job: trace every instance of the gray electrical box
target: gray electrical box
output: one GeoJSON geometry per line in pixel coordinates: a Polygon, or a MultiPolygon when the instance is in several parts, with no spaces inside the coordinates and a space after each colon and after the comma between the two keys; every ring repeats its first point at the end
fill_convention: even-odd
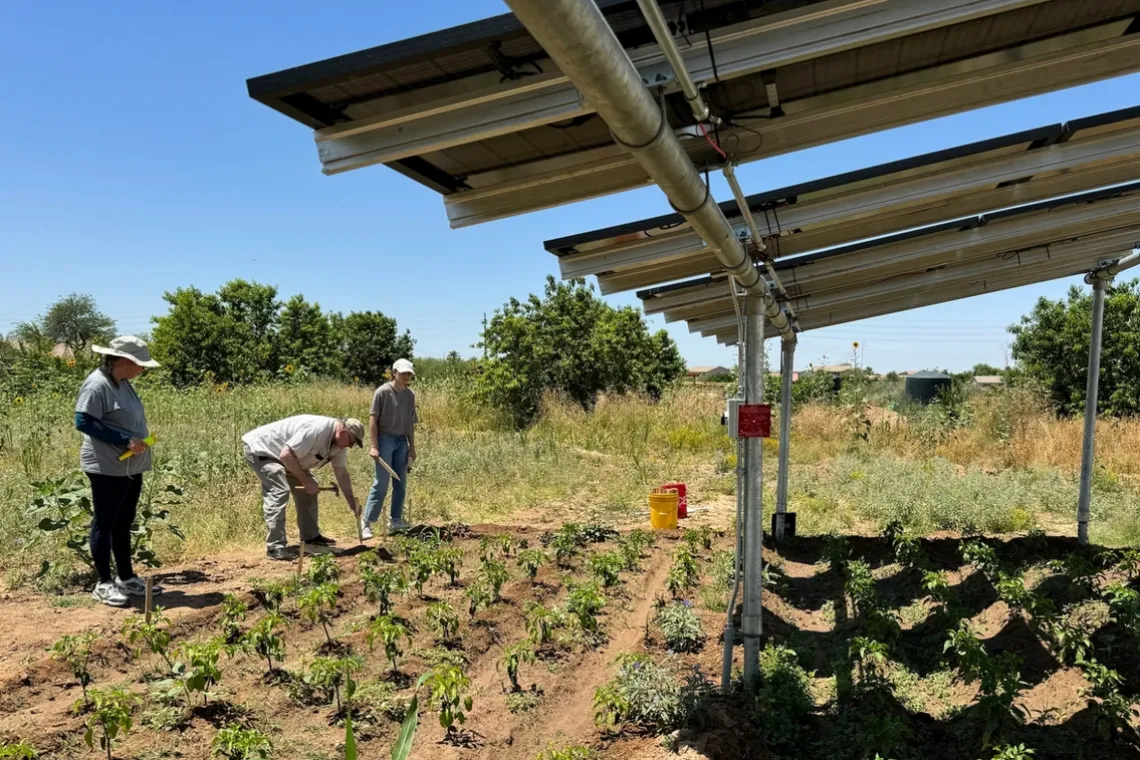
{"type": "Polygon", "coordinates": [[[739,409],[745,400],[738,398],[732,398],[728,400],[728,405],[725,414],[725,423],[727,427],[728,437],[735,439],[739,438],[739,409]]]}

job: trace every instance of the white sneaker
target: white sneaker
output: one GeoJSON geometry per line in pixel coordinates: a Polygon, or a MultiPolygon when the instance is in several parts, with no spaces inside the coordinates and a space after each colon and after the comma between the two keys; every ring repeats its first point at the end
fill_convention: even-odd
{"type": "Polygon", "coordinates": [[[92,597],[96,600],[106,605],[116,607],[126,607],[129,603],[129,599],[117,586],[114,582],[99,582],[92,591],[92,597]]]}
{"type": "Polygon", "coordinates": [[[364,540],[368,540],[374,538],[370,523],[362,521],[361,526],[361,538],[364,540]]]}
{"type": "MultiPolygon", "coordinates": [[[[140,597],[145,597],[146,591],[146,586],[145,581],[141,578],[136,576],[126,581],[124,581],[117,577],[114,582],[115,586],[123,593],[129,596],[140,597]]],[[[158,585],[152,585],[152,595],[160,595],[164,590],[158,585]]]]}

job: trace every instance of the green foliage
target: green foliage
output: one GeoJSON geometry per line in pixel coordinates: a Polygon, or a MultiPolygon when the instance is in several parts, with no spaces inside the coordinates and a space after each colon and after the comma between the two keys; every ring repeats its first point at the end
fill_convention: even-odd
{"type": "Polygon", "coordinates": [[[1022,744],[1017,745],[1007,745],[994,747],[991,760],[1032,760],[1035,754],[1035,750],[1028,748],[1022,744]]]}
{"type": "Polygon", "coordinates": [[[306,677],[307,683],[325,694],[326,699],[335,701],[338,714],[351,715],[351,701],[358,687],[351,675],[362,670],[364,666],[363,660],[357,656],[345,656],[343,657],[319,657],[315,658],[306,677]]]}
{"type": "Polygon", "coordinates": [[[97,728],[99,732],[99,746],[106,751],[108,760],[112,759],[112,744],[119,736],[127,734],[133,726],[132,712],[140,703],[139,697],[123,687],[90,690],[91,712],[85,724],[84,742],[93,750],[97,728]]]}
{"type": "Polygon", "coordinates": [[[458,638],[459,624],[459,617],[453,607],[444,601],[429,604],[426,613],[426,623],[439,642],[445,643],[454,642],[458,638]]]}
{"type": "Polygon", "coordinates": [[[188,695],[192,692],[202,693],[203,703],[208,703],[211,687],[222,679],[222,673],[218,661],[223,648],[223,643],[219,638],[200,643],[184,643],[179,648],[179,660],[174,667],[174,675],[181,678],[188,695]]]}
{"type": "Polygon", "coordinates": [[[411,576],[411,583],[417,594],[422,596],[424,586],[437,571],[438,565],[435,549],[429,548],[421,545],[412,550],[408,558],[408,565],[411,576]]]}
{"type": "Polygon", "coordinates": [[[25,741],[20,741],[13,743],[8,743],[0,744],[0,760],[36,760],[39,756],[33,745],[25,741]]]}
{"type": "Polygon", "coordinates": [[[280,581],[257,578],[251,578],[251,593],[266,610],[273,612],[279,612],[287,593],[286,585],[280,581]]]}
{"type": "Polygon", "coordinates": [[[242,636],[239,642],[240,647],[248,654],[253,654],[266,659],[270,674],[274,669],[274,660],[280,661],[284,659],[285,652],[283,637],[276,631],[283,626],[284,622],[279,612],[273,611],[268,614],[242,636]]]}
{"type": "Polygon", "coordinates": [[[583,629],[592,633],[597,633],[598,627],[597,614],[604,608],[606,601],[597,585],[593,583],[569,583],[566,607],[568,613],[575,616],[583,629]]]}
{"type": "Polygon", "coordinates": [[[384,647],[385,655],[391,664],[392,671],[396,671],[398,667],[398,659],[403,653],[400,644],[401,640],[413,641],[405,623],[389,615],[381,615],[370,623],[367,635],[367,642],[370,649],[374,648],[376,642],[380,642],[384,647]]]}
{"type": "Polygon", "coordinates": [[[812,710],[812,701],[809,688],[811,675],[799,665],[796,652],[786,647],[769,644],[760,653],[759,682],[751,705],[754,719],[769,746],[781,752],[794,749],[803,732],[812,710]]]}
{"type": "Polygon", "coordinates": [[[975,540],[966,543],[962,550],[963,559],[977,568],[990,577],[996,577],[1001,570],[1001,566],[995,548],[979,540],[975,540]]]}
{"type": "Polygon", "coordinates": [[[407,587],[407,580],[403,570],[398,566],[393,566],[378,570],[370,563],[361,561],[360,572],[366,598],[371,602],[379,605],[379,615],[389,615],[393,607],[392,596],[405,591],[407,587]]]}
{"type": "Polygon", "coordinates": [[[469,584],[465,590],[465,594],[469,601],[469,616],[474,618],[480,609],[484,609],[492,604],[493,600],[491,591],[483,581],[478,581],[469,584]]]}
{"type": "Polygon", "coordinates": [[[548,745],[548,747],[537,755],[536,760],[589,760],[592,756],[591,751],[586,747],[582,745],[572,745],[560,748],[556,748],[552,745],[548,745]]]}
{"type": "Polygon", "coordinates": [[[561,567],[569,567],[572,561],[580,552],[580,545],[575,536],[569,534],[564,531],[561,531],[554,535],[550,542],[549,546],[554,552],[556,563],[561,567]]]}
{"type": "Polygon", "coordinates": [[[245,620],[249,608],[242,599],[232,594],[227,594],[224,598],[222,604],[222,614],[219,620],[225,642],[232,645],[238,641],[242,633],[240,623],[245,620]]]}
{"type": "Polygon", "coordinates": [[[538,646],[550,642],[553,637],[553,632],[564,624],[562,616],[559,612],[534,601],[528,601],[524,609],[527,633],[534,645],[538,646]]]}
{"type": "Polygon", "coordinates": [[[518,542],[513,536],[505,535],[489,536],[481,538],[479,552],[481,561],[495,560],[510,557],[518,547],[518,542]]]}
{"type": "Polygon", "coordinates": [[[505,669],[513,691],[517,692],[521,690],[518,678],[519,667],[523,663],[534,664],[536,657],[533,645],[528,639],[510,645],[505,650],[500,665],[505,669]]]}
{"type": "Polygon", "coordinates": [[[846,537],[833,533],[825,537],[823,557],[829,564],[833,571],[843,572],[843,570],[851,552],[849,542],[846,537]]]}
{"type": "Polygon", "coordinates": [[[64,662],[81,687],[85,706],[89,704],[87,689],[93,679],[90,669],[90,664],[92,657],[91,645],[97,640],[98,636],[94,631],[78,635],[65,635],[55,642],[51,649],[51,659],[64,662]]]}
{"type": "Polygon", "coordinates": [[[222,757],[228,760],[268,760],[272,751],[272,743],[269,738],[259,730],[252,728],[247,728],[236,724],[227,726],[219,730],[211,744],[211,752],[214,757],[222,757]]]}
{"type": "Polygon", "coordinates": [[[303,619],[307,620],[313,624],[320,623],[322,626],[329,644],[334,644],[328,625],[334,615],[338,600],[339,588],[335,582],[327,582],[310,588],[298,597],[298,608],[303,619]]]}
{"type": "Polygon", "coordinates": [[[510,576],[509,571],[505,563],[500,560],[489,559],[482,562],[478,580],[491,590],[492,601],[499,601],[501,597],[501,591],[510,576]]]}
{"type": "Polygon", "coordinates": [[[625,564],[621,555],[615,552],[592,555],[588,563],[596,581],[600,583],[603,588],[610,588],[619,584],[620,580],[620,572],[625,564]]]}
{"type": "Polygon", "coordinates": [[[708,683],[696,672],[683,684],[674,673],[644,655],[625,654],[619,658],[617,672],[612,680],[595,691],[594,704],[596,722],[603,726],[613,726],[623,722],[629,722],[661,733],[681,728],[690,723],[694,717],[700,700],[708,691],[708,683]]]}
{"type": "Polygon", "coordinates": [[[944,651],[953,653],[957,660],[959,672],[962,679],[966,684],[979,683],[978,701],[974,709],[984,724],[983,748],[991,746],[991,739],[1002,734],[1011,720],[1022,721],[1026,718],[1025,708],[1014,704],[1019,691],[1027,685],[1020,678],[1020,658],[1009,651],[996,656],[988,654],[983,646],[970,629],[967,621],[962,621],[957,629],[953,630],[944,646],[944,651]]]}
{"type": "Polygon", "coordinates": [[[1088,659],[1078,662],[1089,684],[1088,702],[1095,716],[1095,726],[1102,739],[1111,740],[1126,740],[1134,744],[1140,736],[1135,726],[1135,720],[1140,714],[1132,706],[1132,700],[1121,693],[1119,687],[1124,681],[1118,672],[1107,667],[1092,659],[1088,659]]]}
{"type": "Polygon", "coordinates": [[[470,679],[458,665],[440,664],[433,668],[426,679],[431,701],[438,714],[440,725],[446,729],[449,736],[455,732],[455,723],[466,724],[466,714],[472,710],[473,698],[466,693],[471,684],[470,679]]]}
{"type": "Polygon", "coordinates": [[[123,626],[123,633],[131,645],[142,643],[151,653],[159,655],[169,668],[174,666],[169,653],[169,648],[171,641],[171,635],[169,631],[170,623],[169,619],[164,616],[162,607],[156,607],[151,616],[151,621],[147,622],[144,616],[140,616],[128,619],[123,626]]]}
{"type": "MultiPolygon", "coordinates": [[[[377,386],[385,382],[385,372],[400,358],[409,358],[413,355],[414,342],[408,330],[399,335],[396,320],[377,312],[351,312],[341,320],[331,318],[338,341],[343,364],[341,374],[345,379],[371,386],[377,386]]],[[[425,367],[420,359],[417,363],[417,376],[425,378],[425,367]]]]}
{"type": "Polygon", "coordinates": [[[115,336],[115,321],[100,312],[93,297],[88,294],[72,293],[53,303],[44,315],[37,320],[36,326],[43,336],[55,343],[63,343],[77,355],[94,343],[107,343],[115,336]]]}
{"type": "Polygon", "coordinates": [[[449,584],[453,586],[457,585],[461,566],[463,562],[464,556],[463,550],[458,547],[447,546],[439,548],[436,552],[436,560],[439,571],[448,576],[449,584]]]}
{"type": "MultiPolygon", "coordinates": [[[[1032,312],[1022,318],[1021,323],[1010,328],[1014,336],[1012,352],[1021,373],[1043,385],[1057,411],[1078,415],[1083,410],[1086,387],[1086,367],[1089,348],[1092,297],[1088,289],[1071,287],[1065,300],[1039,299],[1032,312]]],[[[1134,415],[1140,412],[1140,354],[1134,348],[1140,344],[1140,281],[1133,280],[1110,285],[1106,292],[1100,385],[1098,399],[1099,413],[1111,415],[1134,415]]]]}
{"type": "Polygon", "coordinates": [[[653,620],[661,631],[667,647],[674,652],[695,652],[699,650],[705,639],[700,617],[688,601],[673,601],[660,604],[653,620]]]}
{"type": "Polygon", "coordinates": [[[712,547],[713,532],[711,526],[706,524],[697,529],[685,529],[682,535],[682,540],[694,554],[701,550],[710,551],[712,547]]]}
{"type": "Polygon", "coordinates": [[[923,574],[922,584],[923,588],[934,602],[944,606],[948,604],[952,598],[952,591],[949,582],[944,573],[936,571],[929,571],[923,574]]]}
{"type": "Polygon", "coordinates": [[[315,586],[338,582],[340,578],[340,568],[332,554],[318,554],[312,557],[308,565],[307,577],[309,582],[315,586]]]}
{"type": "Polygon", "coordinates": [[[686,590],[699,586],[699,570],[696,558],[689,546],[683,544],[674,551],[672,564],[666,578],[666,587],[674,597],[681,596],[686,590]]]}
{"type": "Polygon", "coordinates": [[[489,357],[478,380],[479,393],[494,406],[509,413],[519,427],[528,425],[537,416],[543,394],[551,391],[564,394],[585,408],[590,408],[601,391],[645,393],[656,397],[686,369],[675,344],[663,330],[651,335],[640,315],[631,307],[615,309],[597,297],[582,279],[561,283],[548,276],[543,299],[533,294],[524,303],[513,298],[495,313],[483,334],[483,345],[489,357]]]}
{"type": "Polygon", "coordinates": [[[549,559],[548,555],[541,549],[536,548],[523,550],[519,552],[517,560],[518,565],[526,573],[528,578],[532,581],[536,579],[539,568],[548,563],[549,559]]]}

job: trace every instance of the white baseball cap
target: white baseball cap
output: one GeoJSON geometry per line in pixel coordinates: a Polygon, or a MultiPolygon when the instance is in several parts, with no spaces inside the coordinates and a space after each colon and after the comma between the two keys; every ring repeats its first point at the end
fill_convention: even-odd
{"type": "Polygon", "coordinates": [[[411,361],[402,358],[396,361],[393,366],[393,371],[396,373],[408,373],[415,374],[413,363],[411,361]]]}

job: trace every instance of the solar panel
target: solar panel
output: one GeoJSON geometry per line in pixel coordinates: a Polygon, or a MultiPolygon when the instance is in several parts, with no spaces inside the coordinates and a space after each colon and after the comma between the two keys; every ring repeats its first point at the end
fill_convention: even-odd
{"type": "MultiPolygon", "coordinates": [[[[661,5],[673,24],[688,67],[716,112],[733,124],[718,132],[721,148],[741,162],[954,112],[1140,70],[1140,0],[784,0],[706,0],[703,13],[697,4],[672,0],[661,5]]],[[[463,226],[631,188],[649,181],[643,169],[611,139],[607,128],[512,16],[505,16],[249,80],[250,95],[314,129],[323,170],[330,174],[382,163],[442,193],[452,226],[463,226]]],[[[719,155],[697,130],[634,2],[610,0],[599,3],[648,85],[663,84],[668,125],[684,137],[691,157],[701,166],[717,167],[719,155]]]]}
{"type": "MultiPolygon", "coordinates": [[[[767,235],[768,256],[783,257],[932,224],[953,216],[977,213],[1140,179],[1140,106],[1043,127],[748,196],[748,205],[762,233],[767,235]]],[[[672,214],[545,242],[545,248],[558,256],[561,274],[566,278],[596,275],[605,295],[719,270],[720,262],[679,214],[672,214]]],[[[747,235],[747,227],[734,201],[720,204],[739,235],[747,235]]]]}

